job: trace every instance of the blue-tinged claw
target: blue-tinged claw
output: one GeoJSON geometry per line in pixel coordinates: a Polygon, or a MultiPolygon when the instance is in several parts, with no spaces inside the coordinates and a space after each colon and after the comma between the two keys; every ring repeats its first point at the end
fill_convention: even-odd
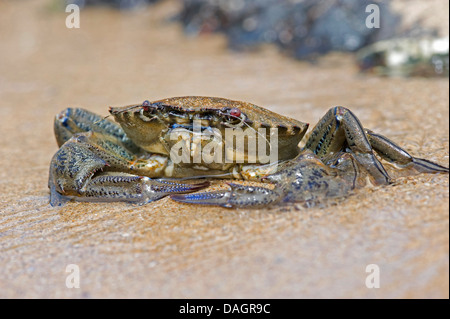
{"type": "Polygon", "coordinates": [[[228,183],[230,190],[222,190],[210,192],[197,193],[181,195],[171,195],[171,199],[179,202],[196,204],[211,205],[215,205],[229,208],[234,207],[264,206],[277,201],[282,198],[281,193],[278,191],[262,187],[246,186],[232,183],[228,183]]]}
{"type": "Polygon", "coordinates": [[[179,202],[197,204],[210,205],[214,205],[226,207],[233,207],[229,202],[229,198],[231,194],[229,191],[223,190],[225,191],[218,191],[208,192],[196,193],[180,195],[171,195],[170,198],[174,200],[179,202]]]}

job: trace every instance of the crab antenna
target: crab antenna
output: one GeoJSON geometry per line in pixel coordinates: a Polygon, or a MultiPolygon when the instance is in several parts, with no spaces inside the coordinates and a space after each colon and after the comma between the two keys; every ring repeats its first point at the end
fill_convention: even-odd
{"type": "Polygon", "coordinates": [[[98,120],[93,123],[95,125],[96,125],[102,121],[107,119],[107,118],[111,116],[111,114],[110,114],[106,116],[101,119],[98,120]]]}
{"type": "Polygon", "coordinates": [[[127,108],[120,110],[120,113],[128,111],[134,108],[141,107],[142,105],[137,104],[139,105],[134,105],[130,106],[127,108]]]}

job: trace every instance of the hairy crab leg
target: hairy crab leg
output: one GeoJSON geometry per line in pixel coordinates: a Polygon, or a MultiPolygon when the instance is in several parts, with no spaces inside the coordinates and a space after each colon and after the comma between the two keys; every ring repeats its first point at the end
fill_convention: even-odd
{"type": "Polygon", "coordinates": [[[409,169],[413,169],[421,173],[448,173],[450,169],[425,159],[417,158],[412,156],[406,151],[387,138],[380,134],[374,133],[373,131],[366,129],[366,133],[373,148],[381,157],[387,161],[392,163],[401,168],[409,169]]]}
{"type": "Polygon", "coordinates": [[[122,128],[117,124],[105,118],[84,109],[78,108],[67,108],[56,115],[54,122],[54,132],[59,147],[60,147],[75,134],[92,131],[93,132],[97,132],[111,137],[118,141],[128,149],[134,153],[139,152],[139,147],[134,144],[126,135],[122,128]]]}

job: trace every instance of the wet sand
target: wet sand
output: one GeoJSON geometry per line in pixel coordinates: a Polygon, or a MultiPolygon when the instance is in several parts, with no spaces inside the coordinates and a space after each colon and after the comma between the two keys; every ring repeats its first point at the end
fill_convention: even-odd
{"type": "Polygon", "coordinates": [[[49,162],[57,147],[53,135],[52,122],[55,114],[67,106],[82,107],[106,115],[108,106],[117,106],[173,96],[194,95],[218,96],[247,101],[313,124],[333,105],[345,105],[354,111],[365,126],[392,138],[413,154],[449,166],[449,79],[413,79],[381,78],[358,74],[351,57],[337,54],[323,58],[316,66],[284,57],[271,47],[259,53],[232,53],[225,50],[225,40],[219,35],[185,38],[179,25],[164,23],[164,19],[177,11],[177,5],[170,1],[143,11],[121,13],[108,9],[92,9],[81,12],[81,29],[65,29],[66,13],[47,10],[47,1],[2,1],[0,5],[0,47],[0,186],[0,298],[141,298],[299,298],[332,297],[355,298],[449,298],[449,175],[424,175],[400,178],[392,186],[364,189],[336,205],[306,209],[291,205],[284,209],[230,209],[184,205],[165,199],[143,206],[72,202],[61,208],[50,208],[47,184],[49,162]],[[380,289],[368,289],[365,284],[367,264],[377,264],[380,268],[380,289]],[[80,268],[80,289],[66,287],[66,266],[74,263],[80,268]]]}

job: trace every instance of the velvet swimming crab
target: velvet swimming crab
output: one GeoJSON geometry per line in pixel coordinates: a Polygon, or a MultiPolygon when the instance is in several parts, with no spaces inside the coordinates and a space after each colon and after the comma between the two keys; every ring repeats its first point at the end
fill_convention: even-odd
{"type": "Polygon", "coordinates": [[[427,160],[414,157],[386,137],[364,128],[358,119],[349,109],[339,106],[331,108],[312,130],[304,146],[300,148],[299,143],[308,129],[308,124],[275,113],[253,104],[220,98],[191,96],[171,98],[122,107],[111,107],[109,111],[117,123],[83,109],[69,108],[56,115],[54,129],[59,149],[52,158],[49,173],[50,205],[61,205],[72,198],[89,201],[124,201],[142,204],[156,200],[168,195],[173,199],[180,202],[216,205],[227,207],[258,206],[284,202],[309,202],[327,198],[345,196],[352,190],[365,184],[367,178],[375,185],[390,184],[392,180],[379,158],[395,165],[398,169],[422,173],[448,173],[450,169],[427,160]],[[268,182],[273,186],[265,187],[229,183],[229,189],[210,192],[192,193],[209,185],[208,181],[191,181],[197,178],[228,178],[268,182]],[[227,133],[237,131],[244,133],[243,146],[227,142],[227,133]],[[256,156],[251,152],[257,143],[257,150],[273,151],[276,160],[268,162],[267,157],[256,156]]]}

